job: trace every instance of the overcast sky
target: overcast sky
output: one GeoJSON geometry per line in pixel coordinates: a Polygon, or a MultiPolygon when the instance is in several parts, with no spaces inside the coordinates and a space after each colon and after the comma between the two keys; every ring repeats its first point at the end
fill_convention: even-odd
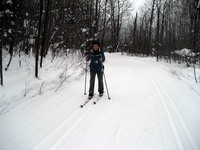
{"type": "Polygon", "coordinates": [[[134,11],[136,11],[144,4],[146,0],[129,0],[133,2],[134,2],[134,9],[137,9],[134,11]]]}

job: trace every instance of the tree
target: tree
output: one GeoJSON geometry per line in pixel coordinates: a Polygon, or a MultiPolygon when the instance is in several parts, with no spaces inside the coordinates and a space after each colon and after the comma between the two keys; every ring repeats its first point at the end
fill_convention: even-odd
{"type": "Polygon", "coordinates": [[[157,21],[156,30],[155,45],[156,52],[157,62],[159,60],[160,46],[161,45],[160,40],[160,21],[161,7],[161,0],[159,0],[156,5],[157,11],[157,21]]]}
{"type": "Polygon", "coordinates": [[[42,21],[43,6],[43,0],[40,0],[40,13],[39,17],[38,30],[37,45],[37,47],[35,57],[35,77],[38,78],[38,64],[39,56],[40,42],[41,31],[42,21]]]}
{"type": "Polygon", "coordinates": [[[2,48],[3,50],[3,46],[4,40],[3,42],[4,38],[4,34],[5,22],[5,10],[3,6],[3,5],[4,4],[0,5],[0,14],[1,12],[0,21],[1,26],[0,29],[0,38],[1,36],[0,41],[0,81],[1,79],[0,83],[2,87],[3,85],[3,58],[2,54],[3,52],[2,48]]]}
{"type": "Polygon", "coordinates": [[[16,32],[16,22],[15,24],[16,16],[16,2],[14,1],[4,1],[2,6],[3,8],[3,14],[4,14],[3,16],[4,20],[3,25],[4,23],[4,32],[3,30],[4,38],[3,36],[4,40],[3,46],[4,44],[9,46],[8,50],[9,48],[10,59],[8,63],[6,68],[4,69],[7,70],[9,68],[13,55],[15,41],[16,35],[15,36],[16,32]]]}
{"type": "Polygon", "coordinates": [[[137,44],[137,23],[138,13],[136,13],[135,21],[134,22],[133,35],[133,39],[132,44],[133,48],[138,49],[137,44]]]}
{"type": "Polygon", "coordinates": [[[131,3],[127,0],[109,0],[110,9],[109,13],[111,20],[109,21],[111,21],[110,25],[112,26],[110,26],[111,32],[111,36],[110,40],[112,44],[113,49],[117,51],[118,52],[119,43],[120,39],[120,33],[123,21],[124,18],[131,6],[131,3]]]}
{"type": "Polygon", "coordinates": [[[149,29],[148,42],[148,48],[147,55],[150,55],[151,50],[152,46],[151,48],[152,42],[151,44],[152,40],[152,26],[154,18],[154,13],[156,0],[153,0],[152,5],[151,11],[150,22],[149,29]]]}
{"type": "Polygon", "coordinates": [[[50,2],[49,1],[51,0],[47,0],[46,9],[45,18],[44,22],[44,26],[42,38],[42,40],[41,53],[40,56],[41,56],[40,63],[40,67],[42,68],[43,57],[44,58],[46,54],[45,50],[46,51],[47,51],[46,38],[47,38],[46,35],[48,25],[49,17],[49,6],[50,2]]]}
{"type": "Polygon", "coordinates": [[[2,87],[3,85],[3,64],[2,51],[2,44],[0,42],[0,75],[1,83],[0,81],[1,85],[2,87]]]}

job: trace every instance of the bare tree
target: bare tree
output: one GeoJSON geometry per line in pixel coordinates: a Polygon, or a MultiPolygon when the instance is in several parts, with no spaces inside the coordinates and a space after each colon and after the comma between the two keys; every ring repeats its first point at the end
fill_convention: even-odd
{"type": "Polygon", "coordinates": [[[2,55],[2,44],[0,42],[0,75],[1,83],[0,81],[2,87],[3,85],[3,64],[2,66],[3,62],[2,58],[3,60],[2,55]]]}
{"type": "Polygon", "coordinates": [[[46,52],[45,51],[47,46],[46,43],[46,37],[47,39],[46,34],[48,25],[49,15],[49,5],[50,1],[49,3],[50,0],[47,0],[46,9],[45,15],[44,26],[42,38],[41,55],[40,53],[41,57],[40,62],[40,66],[42,69],[42,64],[44,56],[45,58],[46,52]]]}
{"type": "Polygon", "coordinates": [[[35,75],[37,79],[38,77],[38,63],[39,57],[40,43],[41,29],[42,24],[42,20],[43,6],[43,0],[40,0],[40,13],[39,17],[38,30],[37,45],[36,53],[35,58],[35,75]]]}
{"type": "Polygon", "coordinates": [[[156,30],[155,45],[156,52],[157,62],[159,60],[160,46],[161,46],[160,39],[160,21],[161,7],[161,0],[159,0],[156,5],[157,11],[157,23],[156,30]]]}
{"type": "Polygon", "coordinates": [[[151,48],[152,43],[151,45],[152,39],[152,26],[154,17],[154,13],[156,0],[153,0],[152,4],[151,13],[150,22],[149,29],[148,42],[148,48],[147,55],[150,55],[151,50],[152,46],[151,48]]]}
{"type": "Polygon", "coordinates": [[[109,0],[110,10],[110,15],[109,13],[111,20],[111,40],[112,46],[114,50],[118,51],[119,44],[120,38],[120,33],[124,17],[127,12],[130,8],[131,7],[131,3],[127,0],[109,0]]]}
{"type": "Polygon", "coordinates": [[[103,27],[102,33],[101,42],[101,46],[104,47],[104,39],[106,31],[106,27],[107,17],[107,8],[108,0],[105,0],[104,5],[103,15],[103,19],[102,23],[103,21],[102,29],[103,27]]]}

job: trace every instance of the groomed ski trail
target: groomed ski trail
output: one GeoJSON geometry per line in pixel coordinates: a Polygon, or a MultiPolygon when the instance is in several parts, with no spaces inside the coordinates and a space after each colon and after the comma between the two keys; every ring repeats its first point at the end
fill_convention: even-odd
{"type": "Polygon", "coordinates": [[[200,138],[200,118],[200,107],[199,96],[183,82],[170,75],[160,64],[148,59],[142,58],[123,56],[120,54],[110,54],[106,53],[105,72],[109,90],[112,100],[108,100],[106,93],[95,106],[91,101],[82,110],[80,106],[88,96],[83,96],[83,91],[84,77],[80,80],[75,81],[69,85],[68,89],[64,89],[56,93],[48,93],[44,95],[36,97],[22,103],[9,112],[0,116],[0,146],[2,150],[27,150],[101,150],[158,150],[199,150],[200,146],[198,142],[200,138]]]}

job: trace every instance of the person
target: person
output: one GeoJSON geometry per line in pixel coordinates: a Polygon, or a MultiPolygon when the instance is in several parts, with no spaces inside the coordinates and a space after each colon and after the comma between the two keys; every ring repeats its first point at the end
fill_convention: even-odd
{"type": "Polygon", "coordinates": [[[100,43],[98,41],[94,41],[92,45],[92,50],[87,53],[86,56],[86,61],[90,61],[90,66],[89,64],[90,72],[90,82],[89,93],[89,97],[87,98],[91,99],[94,95],[94,93],[95,79],[97,73],[98,81],[98,88],[99,96],[103,96],[104,89],[103,84],[103,75],[104,67],[103,62],[105,61],[105,57],[104,53],[100,48],[100,43]]]}

